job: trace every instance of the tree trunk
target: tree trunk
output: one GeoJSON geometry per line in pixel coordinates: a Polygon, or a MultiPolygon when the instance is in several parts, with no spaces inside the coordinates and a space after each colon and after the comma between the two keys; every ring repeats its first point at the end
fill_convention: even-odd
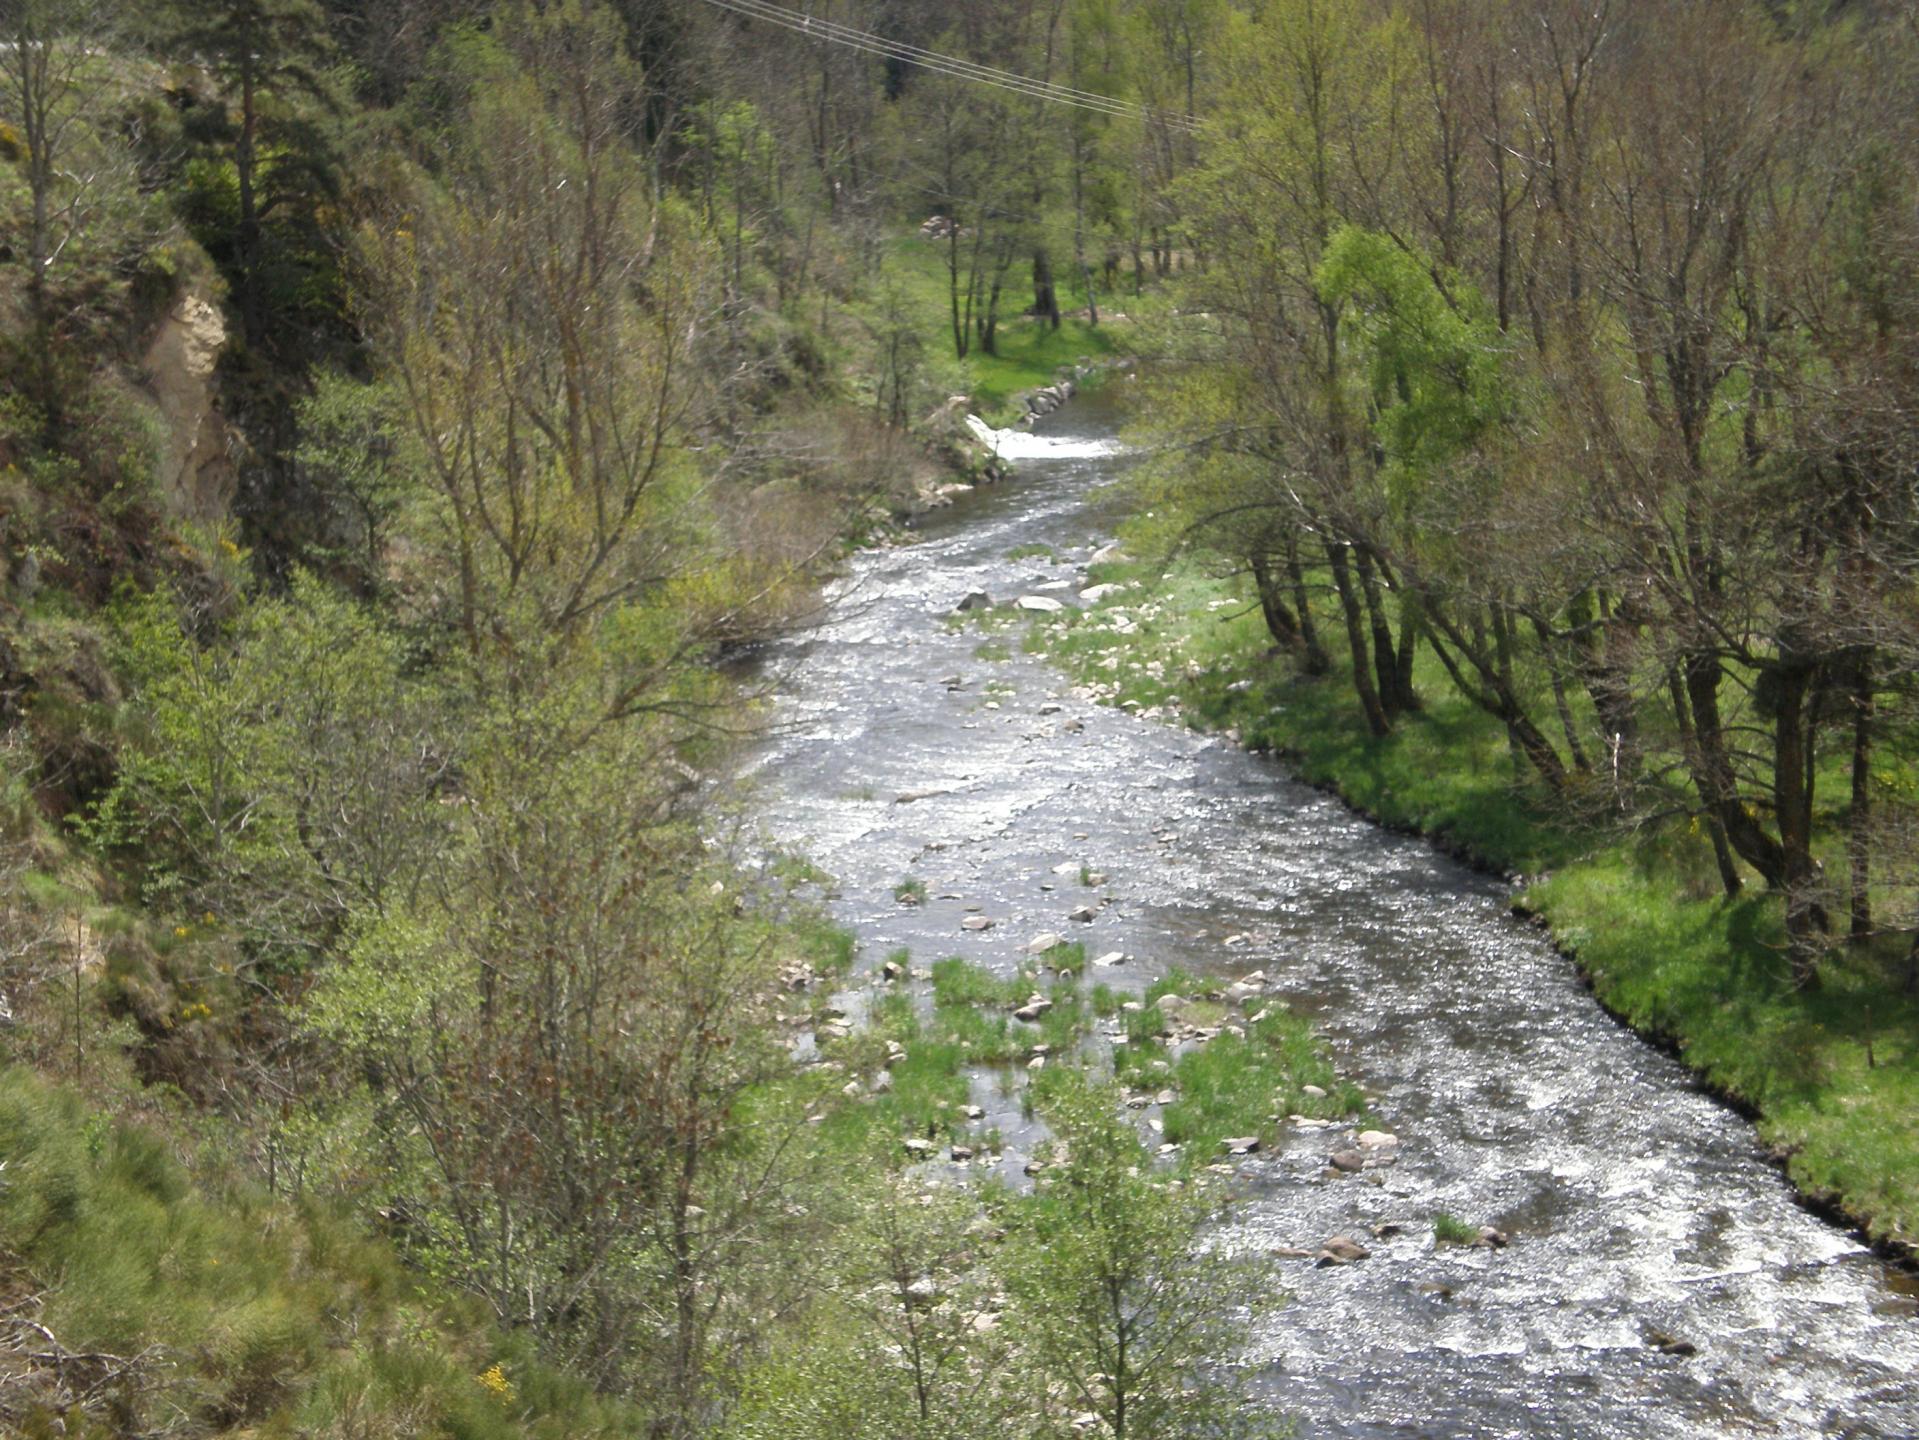
{"type": "Polygon", "coordinates": [[[1300,657],[1304,649],[1304,637],[1297,618],[1284,597],[1273,571],[1270,557],[1260,554],[1252,557],[1250,562],[1264,619],[1270,634],[1276,643],[1300,657]]]}
{"type": "Polygon", "coordinates": [[[1872,817],[1871,772],[1874,708],[1873,660],[1870,654],[1861,658],[1854,680],[1852,697],[1854,722],[1851,773],[1851,798],[1848,835],[1848,859],[1850,894],[1850,937],[1855,944],[1868,940],[1872,933],[1871,883],[1872,817]]]}
{"type": "MultiPolygon", "coordinates": [[[[1395,645],[1377,573],[1369,550],[1363,546],[1354,546],[1353,553],[1372,641],[1372,663],[1383,710],[1389,719],[1397,718],[1403,712],[1397,684],[1395,645]]],[[[1364,657],[1356,656],[1356,664],[1364,657]]]]}
{"type": "Polygon", "coordinates": [[[241,307],[243,328],[248,346],[261,344],[265,327],[259,272],[259,223],[256,175],[257,100],[253,57],[250,50],[243,55],[241,66],[242,120],[236,151],[236,175],[239,209],[237,237],[238,260],[241,282],[241,307]]]}
{"type": "Polygon", "coordinates": [[[1422,600],[1416,591],[1403,591],[1401,595],[1401,624],[1400,641],[1394,667],[1394,692],[1400,711],[1413,714],[1424,707],[1415,687],[1414,676],[1419,641],[1424,625],[1422,600]]]}
{"type": "Polygon", "coordinates": [[[1573,764],[1578,771],[1585,772],[1590,771],[1590,763],[1582,748],[1575,720],[1569,703],[1561,667],[1552,654],[1552,641],[1548,628],[1538,617],[1534,615],[1534,627],[1549,673],[1556,711],[1567,740],[1573,764]]]}
{"type": "Polygon", "coordinates": [[[1355,593],[1349,569],[1347,548],[1342,542],[1326,541],[1326,553],[1343,614],[1351,654],[1354,686],[1370,731],[1375,737],[1390,734],[1391,724],[1375,685],[1359,598],[1355,593]]]}
{"type": "Polygon", "coordinates": [[[1717,819],[1734,851],[1758,872],[1770,889],[1785,890],[1785,857],[1781,845],[1764,829],[1741,801],[1728,752],[1717,698],[1724,671],[1717,653],[1698,650],[1682,662],[1686,695],[1690,705],[1694,740],[1690,762],[1700,799],[1717,819]]]}
{"type": "MultiPolygon", "coordinates": [[[[1676,666],[1668,669],[1667,682],[1683,756],[1696,777],[1703,772],[1703,763],[1698,754],[1696,735],[1687,694],[1676,666]]],[[[1743,887],[1723,825],[1716,810],[1708,802],[1704,817],[1713,849],[1723,891],[1727,898],[1737,897],[1743,887]]],[[[1702,789],[1700,798],[1706,799],[1702,789]]]]}
{"type": "Polygon", "coordinates": [[[1785,896],[1789,955],[1795,985],[1801,989],[1816,984],[1820,934],[1826,927],[1826,917],[1819,896],[1819,868],[1811,853],[1811,821],[1813,794],[1810,771],[1814,748],[1814,723],[1811,714],[1815,667],[1804,662],[1787,662],[1772,670],[1779,691],[1774,726],[1773,790],[1782,864],[1782,888],[1785,896]]]}
{"type": "Polygon", "coordinates": [[[1318,633],[1302,566],[1299,558],[1297,539],[1289,533],[1286,543],[1286,562],[1294,598],[1294,610],[1299,623],[1304,649],[1302,668],[1307,675],[1319,676],[1328,673],[1331,667],[1331,660],[1318,633]]]}
{"type": "Polygon", "coordinates": [[[1060,326],[1062,319],[1050,255],[1044,246],[1035,247],[1033,258],[1034,315],[1048,324],[1049,328],[1057,330],[1060,326]]]}

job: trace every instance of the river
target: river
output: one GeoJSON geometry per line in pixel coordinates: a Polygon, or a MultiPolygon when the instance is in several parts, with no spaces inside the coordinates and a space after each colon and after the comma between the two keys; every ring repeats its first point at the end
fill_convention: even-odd
{"type": "MultiPolygon", "coordinates": [[[[1401,1148],[1392,1168],[1331,1180],[1324,1167],[1345,1131],[1290,1131],[1279,1148],[1240,1165],[1244,1202],[1218,1243],[1261,1250],[1316,1246],[1336,1232],[1362,1239],[1372,1258],[1335,1269],[1282,1261],[1289,1299],[1256,1319],[1249,1356],[1260,1396],[1314,1437],[1572,1437],[1919,1436],[1919,1307],[1911,1280],[1799,1205],[1745,1120],[1704,1094],[1683,1067],[1610,1021],[1541,933],[1510,916],[1508,887],[1359,818],[1269,761],[1188,730],[1094,705],[1038,658],[978,659],[980,635],[945,618],[974,589],[1002,600],[1046,586],[1068,603],[1116,515],[1102,489],[1121,470],[1115,397],[1095,391],[1042,422],[1011,482],[977,491],[922,523],[919,543],[860,555],[836,589],[829,619],[786,650],[780,729],[755,763],[762,824],[836,877],[835,913],[862,941],[862,968],[907,945],[920,965],[956,953],[1011,974],[1025,939],[1051,929],[1130,958],[1098,976],[1136,989],[1173,964],[1220,977],[1263,968],[1294,1007],[1310,1013],[1401,1148]],[[1503,1251],[1434,1247],[1430,1217],[1439,1211],[1510,1233],[1503,1251]],[[924,907],[895,904],[893,887],[910,875],[927,887],[924,907]],[[1109,898],[1090,925],[1065,918],[1092,893],[1109,898]],[[1062,563],[1007,554],[1031,544],[1051,545],[1062,563]],[[1079,885],[1080,862],[1108,877],[1098,892],[1079,885]],[[983,933],[961,929],[968,913],[995,920],[983,933]]],[[[983,1080],[975,1090],[1010,1136],[1003,1166],[1015,1174],[1029,1140],[1007,1095],[983,1080]]]]}

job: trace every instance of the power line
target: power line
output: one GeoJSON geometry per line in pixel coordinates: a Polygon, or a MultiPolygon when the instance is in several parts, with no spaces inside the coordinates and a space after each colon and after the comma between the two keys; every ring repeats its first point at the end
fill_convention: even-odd
{"type": "Polygon", "coordinates": [[[1044,93],[1064,100],[1079,101],[1114,112],[1133,113],[1136,108],[1111,96],[1039,80],[866,32],[826,19],[796,13],[768,0],[727,0],[731,4],[747,8],[768,19],[806,33],[821,32],[824,37],[838,41],[883,47],[887,52],[910,63],[928,62],[928,66],[958,67],[987,79],[989,83],[1014,83],[1034,93],[1044,93]]]}
{"type": "Polygon", "coordinates": [[[1111,97],[1048,82],[894,40],[833,22],[793,12],[766,0],[704,0],[708,4],[746,18],[761,20],[814,40],[837,44],[955,78],[990,85],[1049,103],[1065,105],[1119,118],[1141,118],[1188,131],[1197,130],[1199,122],[1192,117],[1152,111],[1111,97]]]}
{"type": "Polygon", "coordinates": [[[1074,92],[1023,76],[929,51],[789,11],[762,0],[706,0],[715,7],[780,26],[809,38],[846,46],[958,78],[973,80],[1039,98],[1122,117],[1138,112],[1120,101],[1086,92],[1074,92]]]}

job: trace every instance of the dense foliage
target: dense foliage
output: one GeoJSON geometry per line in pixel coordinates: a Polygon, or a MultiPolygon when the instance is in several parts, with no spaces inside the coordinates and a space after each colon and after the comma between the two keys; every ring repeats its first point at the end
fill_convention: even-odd
{"type": "MultiPolygon", "coordinates": [[[[853,958],[816,909],[819,876],[739,833],[722,773],[759,710],[732,657],[804,619],[832,554],[966,467],[964,412],[1006,413],[1062,364],[1117,349],[1150,356],[1152,464],[1133,543],[1168,541],[1248,584],[1279,659],[1382,748],[1465,707],[1489,719],[1513,758],[1496,803],[1572,846],[1632,839],[1778,921],[1784,982],[1801,990],[1915,954],[1912,722],[1919,31],[1899,7],[1624,0],[836,0],[801,8],[764,0],[11,0],[0,12],[0,712],[6,738],[0,874],[0,1357],[0,1417],[52,1433],[939,1435],[1224,1435],[1268,1422],[1236,1403],[1230,1320],[1257,1277],[1199,1239],[1218,1201],[1194,1170],[1147,1154],[1100,1068],[1054,1063],[1029,1093],[1062,1144],[1028,1193],[920,1188],[901,1142],[955,1141],[966,1067],[1022,1059],[1001,979],[937,969],[929,1018],[900,998],[812,1065],[792,1048],[853,958]]],[[[1273,1012],[1180,1072],[1168,1133],[1200,1150],[1263,1125],[1274,1096],[1356,1110],[1295,1017],[1273,1012]]],[[[1041,1030],[1060,1053],[1130,1003],[1118,1068],[1160,1065],[1155,1007],[1057,981],[1041,1030]]]]}

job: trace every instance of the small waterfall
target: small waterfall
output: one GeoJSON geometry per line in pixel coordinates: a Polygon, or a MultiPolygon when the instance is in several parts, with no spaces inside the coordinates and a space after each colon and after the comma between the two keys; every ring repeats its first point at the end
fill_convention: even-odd
{"type": "Polygon", "coordinates": [[[1002,460],[1016,462],[1022,460],[1092,458],[1118,453],[1123,447],[1112,436],[1068,437],[1041,436],[1017,429],[996,430],[976,415],[967,415],[967,427],[1002,460]]]}

